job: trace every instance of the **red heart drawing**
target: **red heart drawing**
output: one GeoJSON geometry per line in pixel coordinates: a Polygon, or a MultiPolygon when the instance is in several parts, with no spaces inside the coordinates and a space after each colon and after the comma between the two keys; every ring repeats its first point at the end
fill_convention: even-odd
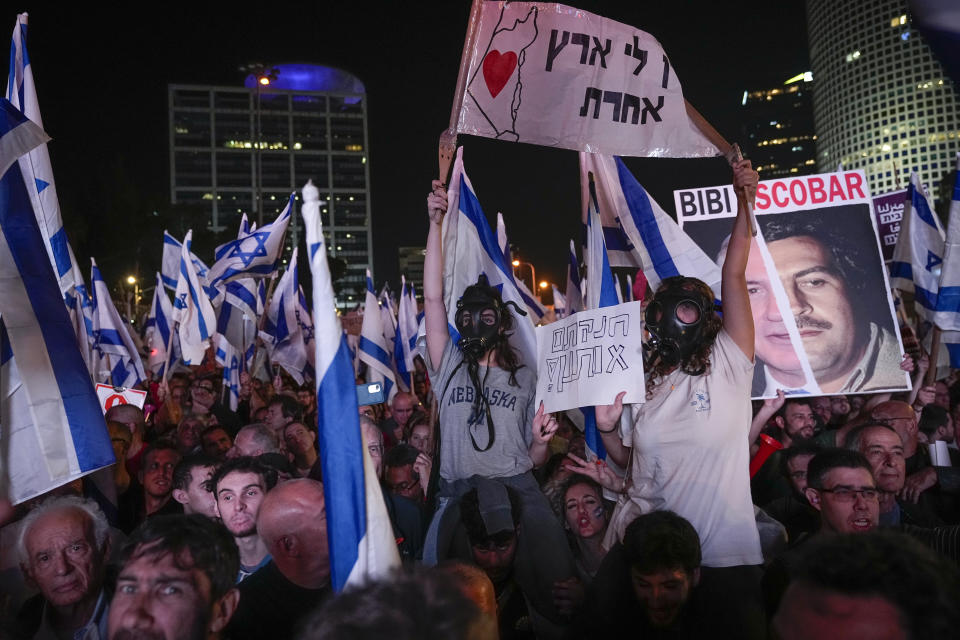
{"type": "Polygon", "coordinates": [[[509,51],[503,54],[496,50],[491,50],[483,61],[483,75],[488,89],[494,99],[502,90],[517,66],[517,57],[516,53],[509,51]]]}

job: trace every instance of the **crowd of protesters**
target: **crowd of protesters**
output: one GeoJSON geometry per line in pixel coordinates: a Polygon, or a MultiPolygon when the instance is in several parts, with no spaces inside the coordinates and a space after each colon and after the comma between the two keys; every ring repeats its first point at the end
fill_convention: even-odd
{"type": "Polygon", "coordinates": [[[723,322],[713,309],[714,292],[690,277],[664,280],[646,310],[651,339],[646,403],[624,410],[621,399],[594,412],[608,459],[598,461],[586,447],[580,412],[552,415],[533,404],[536,371],[520,363],[508,340],[518,314],[483,277],[459,295],[455,316],[460,342],[451,340],[442,288],[440,232],[447,196],[438,182],[427,199],[430,221],[423,288],[426,340],[411,390],[398,392],[386,403],[359,407],[362,440],[377,473],[403,567],[391,577],[334,594],[331,587],[323,476],[318,450],[316,396],[312,381],[300,386],[279,372],[271,382],[243,375],[239,407],[232,412],[221,403],[219,375],[201,368],[148,384],[148,412],[126,404],[108,409],[106,419],[118,463],[107,471],[119,495],[116,504],[102,498],[90,477],[18,506],[0,532],[0,638],[396,638],[947,638],[960,636],[960,467],[932,465],[929,445],[945,442],[954,464],[960,464],[954,429],[960,414],[960,376],[957,371],[925,387],[928,359],[912,341],[902,367],[914,376],[914,392],[821,397],[783,396],[750,404],[755,341],[744,276],[750,239],[744,203],[758,180],[748,161],[733,167],[740,209],[723,264],[723,322]],[[751,478],[750,459],[765,459],[751,478]]]}

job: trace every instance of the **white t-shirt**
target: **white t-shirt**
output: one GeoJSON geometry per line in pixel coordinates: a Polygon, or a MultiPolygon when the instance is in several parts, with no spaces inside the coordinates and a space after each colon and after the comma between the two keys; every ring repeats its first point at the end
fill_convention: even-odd
{"type": "Polygon", "coordinates": [[[639,515],[656,510],[671,510],[689,520],[700,535],[703,565],[713,567],[762,564],[763,560],[750,492],[748,436],[751,422],[750,390],[752,382],[753,364],[725,331],[721,330],[712,348],[709,374],[691,376],[676,370],[660,382],[650,401],[632,406],[632,428],[627,420],[621,421],[621,437],[624,445],[632,448],[632,484],[628,489],[628,500],[615,509],[605,542],[607,548],[622,537],[627,525],[639,515]]]}

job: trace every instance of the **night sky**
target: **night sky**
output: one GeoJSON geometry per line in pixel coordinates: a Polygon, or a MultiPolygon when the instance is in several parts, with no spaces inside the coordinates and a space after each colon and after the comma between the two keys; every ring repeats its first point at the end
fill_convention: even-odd
{"type": "MultiPolygon", "coordinates": [[[[368,123],[375,280],[399,282],[396,246],[424,244],[426,232],[425,196],[437,171],[437,138],[447,126],[470,4],[467,0],[439,2],[369,2],[263,3],[257,12],[238,13],[241,3],[140,3],[117,10],[91,10],[76,3],[39,3],[19,9],[30,11],[29,49],[46,131],[54,138],[49,147],[67,231],[84,272],[90,255],[96,257],[108,280],[120,278],[136,264],[138,239],[125,230],[125,224],[169,204],[167,83],[242,86],[244,74],[237,67],[249,63],[313,62],[350,70],[365,83],[368,94],[368,123]]],[[[638,27],[654,35],[664,47],[690,101],[730,141],[738,139],[740,98],[744,90],[771,87],[808,68],[805,11],[801,0],[732,3],[709,2],[583,1],[574,6],[638,27]]],[[[565,283],[565,248],[570,237],[579,238],[579,172],[576,152],[461,136],[466,168],[490,221],[502,210],[512,239],[523,259],[536,264],[538,278],[565,283]]],[[[672,189],[722,183],[730,176],[723,160],[630,159],[627,164],[659,203],[672,213],[672,189]]],[[[14,6],[4,16],[8,38],[16,19],[14,6]]],[[[140,275],[149,279],[156,265],[141,260],[140,275]]],[[[161,244],[160,234],[145,241],[161,244]]]]}

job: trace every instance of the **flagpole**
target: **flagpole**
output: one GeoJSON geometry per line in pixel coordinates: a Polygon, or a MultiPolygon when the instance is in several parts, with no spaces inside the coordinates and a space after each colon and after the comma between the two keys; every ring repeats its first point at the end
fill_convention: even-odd
{"type": "Polygon", "coordinates": [[[939,356],[939,348],[941,337],[941,330],[938,326],[934,325],[932,334],[930,356],[930,364],[923,382],[924,386],[928,386],[934,384],[936,377],[936,373],[939,356]]]}
{"type": "MultiPolygon", "coordinates": [[[[741,161],[743,157],[740,148],[736,143],[730,144],[688,101],[684,100],[687,115],[699,131],[725,155],[730,163],[741,161]]],[[[752,206],[744,188],[744,199],[747,209],[750,224],[751,236],[757,236],[756,222],[752,206]]]]}
{"type": "Polygon", "coordinates": [[[471,8],[460,64],[448,129],[442,132],[439,139],[438,161],[439,159],[439,172],[438,178],[446,185],[456,148],[457,132],[457,122],[462,105],[468,70],[468,58],[475,42],[479,25],[479,20],[481,0],[472,0],[471,8]]]}
{"type": "Polygon", "coordinates": [[[174,334],[178,329],[180,323],[177,321],[172,324],[166,348],[164,371],[162,381],[165,385],[169,376],[170,365],[172,350],[172,345],[174,334]]]}

